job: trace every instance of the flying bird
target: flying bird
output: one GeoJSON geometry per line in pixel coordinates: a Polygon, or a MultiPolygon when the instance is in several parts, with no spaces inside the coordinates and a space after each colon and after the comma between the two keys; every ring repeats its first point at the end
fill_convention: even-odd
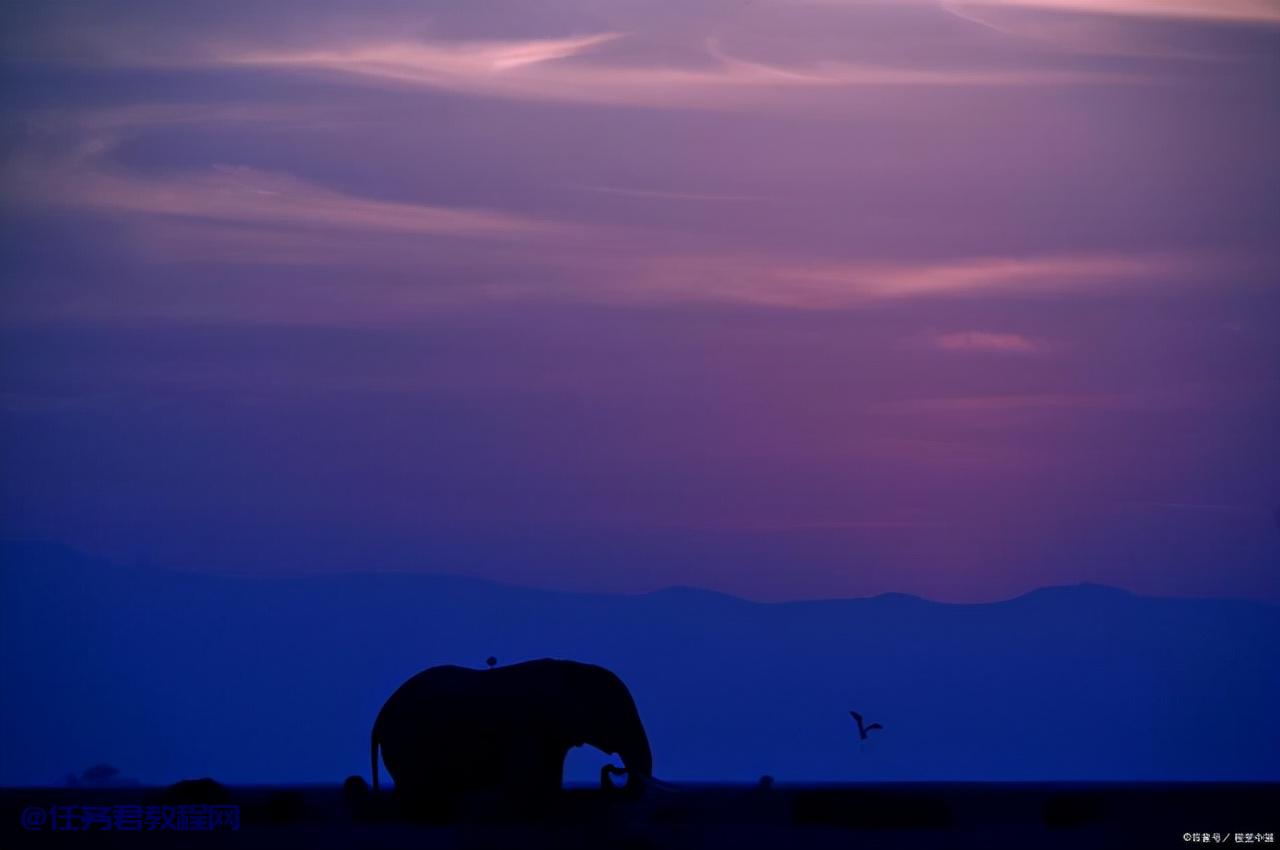
{"type": "Polygon", "coordinates": [[[877,722],[869,724],[864,724],[863,716],[857,712],[850,710],[850,714],[857,724],[860,737],[860,741],[868,739],[868,733],[874,730],[883,730],[884,728],[881,724],[877,722]]]}

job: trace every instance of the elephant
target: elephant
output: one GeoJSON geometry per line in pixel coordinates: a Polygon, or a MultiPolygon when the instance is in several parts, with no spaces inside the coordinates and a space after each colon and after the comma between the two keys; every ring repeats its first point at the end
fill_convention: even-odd
{"type": "Polygon", "coordinates": [[[371,734],[372,788],[379,790],[378,750],[402,800],[423,812],[450,813],[463,797],[479,792],[493,792],[515,809],[537,810],[552,801],[561,790],[564,760],[570,748],[587,744],[620,757],[625,767],[601,771],[602,786],[614,788],[607,775],[626,773],[625,795],[637,795],[652,776],[652,752],[631,692],[615,674],[603,667],[566,660],[543,659],[483,670],[452,666],[434,666],[410,678],[391,695],[377,715],[371,734]]]}

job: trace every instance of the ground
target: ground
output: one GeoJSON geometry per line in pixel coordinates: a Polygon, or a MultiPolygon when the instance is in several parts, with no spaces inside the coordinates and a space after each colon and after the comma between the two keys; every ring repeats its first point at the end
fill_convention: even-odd
{"type": "Polygon", "coordinates": [[[49,807],[104,806],[110,817],[136,815],[135,805],[154,818],[162,805],[190,813],[194,825],[202,825],[206,810],[177,808],[200,803],[166,795],[164,789],[5,789],[0,792],[0,845],[7,847],[188,847],[427,848],[682,848],[803,847],[1148,848],[1237,843],[1236,835],[1280,832],[1280,784],[1194,783],[1142,784],[913,783],[805,786],[779,783],[771,786],[689,785],[629,803],[609,798],[592,789],[568,789],[558,809],[534,823],[495,820],[482,800],[455,825],[418,824],[403,818],[386,792],[371,804],[353,805],[340,786],[232,787],[211,803],[237,806],[241,821],[235,831],[51,831],[49,807]],[[44,809],[46,820],[41,824],[31,809],[44,809]]]}

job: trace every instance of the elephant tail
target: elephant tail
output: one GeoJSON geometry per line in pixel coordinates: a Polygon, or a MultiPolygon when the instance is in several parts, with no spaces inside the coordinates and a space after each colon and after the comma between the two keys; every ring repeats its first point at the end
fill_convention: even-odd
{"type": "Polygon", "coordinates": [[[375,723],[371,734],[370,744],[372,789],[376,793],[379,789],[379,769],[378,765],[379,753],[379,739],[377,723],[375,723]]]}

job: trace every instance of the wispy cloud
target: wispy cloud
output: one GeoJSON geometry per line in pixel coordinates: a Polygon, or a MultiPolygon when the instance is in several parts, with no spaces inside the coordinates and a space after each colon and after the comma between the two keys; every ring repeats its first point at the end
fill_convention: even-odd
{"type": "Polygon", "coordinates": [[[1040,49],[1062,54],[1103,55],[1197,63],[1239,62],[1248,58],[1231,39],[1204,37],[1227,23],[1238,28],[1273,29],[1280,25],[1280,4],[1266,0],[1050,0],[943,0],[940,7],[950,14],[991,31],[1036,45],[1040,49]],[[1176,30],[1169,26],[1172,22],[1179,25],[1176,30]]]}
{"type": "Polygon", "coordinates": [[[525,238],[581,232],[576,226],[524,217],[503,212],[374,199],[342,193],[289,175],[236,166],[218,166],[208,170],[156,176],[148,176],[92,165],[99,148],[70,162],[47,163],[30,159],[11,163],[4,174],[8,198],[33,206],[74,208],[105,213],[125,214],[239,225],[255,225],[318,230],[480,238],[525,238]]]}
{"type": "Polygon", "coordinates": [[[1280,4],[1270,0],[943,0],[942,7],[956,12],[970,9],[999,8],[1070,12],[1101,15],[1167,18],[1213,21],[1231,21],[1265,23],[1280,23],[1280,4]]]}
{"type": "Polygon", "coordinates": [[[492,78],[497,80],[519,76],[518,71],[532,71],[538,65],[571,57],[618,38],[617,33],[600,33],[582,37],[544,40],[458,42],[390,41],[367,43],[325,45],[310,49],[272,50],[245,48],[214,52],[215,61],[230,64],[308,68],[421,84],[446,86],[452,81],[492,78]]]}
{"type": "MultiPolygon", "coordinates": [[[[1189,258],[1170,254],[1081,254],[1019,257],[964,257],[930,262],[877,260],[796,264],[770,256],[710,257],[677,257],[646,259],[615,269],[614,277],[636,298],[727,300],[764,306],[811,310],[846,309],[877,302],[928,297],[969,297],[987,295],[1055,293],[1131,286],[1179,278],[1199,265],[1189,258]]],[[[1000,340],[967,339],[969,345],[1000,344],[1000,340]]]]}
{"type": "Polygon", "coordinates": [[[584,185],[571,187],[577,190],[612,195],[663,200],[692,201],[758,201],[763,199],[759,196],[658,190],[611,186],[584,185]]]}
{"type": "MultiPolygon", "coordinates": [[[[134,224],[138,250],[153,260],[304,265],[344,264],[397,271],[469,267],[469,276],[485,280],[469,289],[472,298],[542,297],[614,304],[704,302],[736,303],[799,310],[844,310],[890,300],[1091,290],[1171,280],[1193,265],[1187,258],[1169,255],[1056,255],[1015,258],[975,257],[929,262],[902,260],[794,263],[768,253],[701,256],[670,253],[671,233],[538,218],[508,212],[355,196],[286,174],[233,165],[163,174],[139,174],[110,163],[104,154],[111,143],[87,137],[76,144],[74,155],[47,161],[30,155],[11,162],[4,172],[7,200],[33,208],[66,209],[127,218],[134,224]],[[445,254],[423,247],[423,236],[462,240],[445,254]],[[530,266],[541,270],[536,276],[513,275],[512,270],[530,266]],[[485,247],[468,251],[468,241],[485,247]]],[[[947,351],[1025,353],[1040,349],[1040,343],[1017,334],[973,330],[939,334],[927,342],[947,351]]],[[[389,310],[405,302],[391,298],[389,310]]]]}
{"type": "MultiPolygon", "coordinates": [[[[391,199],[352,194],[289,174],[230,164],[177,171],[137,172],[113,157],[117,143],[136,127],[199,120],[199,113],[177,105],[137,105],[128,109],[44,116],[60,154],[42,154],[35,143],[4,167],[7,201],[28,207],[86,212],[128,220],[138,254],[151,261],[363,268],[421,281],[427,276],[468,280],[467,287],[452,287],[448,299],[496,300],[533,297],[608,304],[730,303],[793,310],[848,310],[890,301],[924,298],[1026,295],[1175,284],[1205,267],[1205,260],[1168,253],[967,256],[939,259],[835,259],[755,251],[704,254],[680,232],[658,226],[636,227],[547,218],[496,209],[433,204],[426,198],[391,199]],[[426,236],[453,240],[447,251],[426,236]]],[[[917,341],[945,351],[1015,354],[1041,350],[1040,342],[1016,334],[973,329],[944,333],[917,341]]],[[[749,201],[750,197],[581,184],[585,190],[675,201],[749,201]]],[[[387,313],[438,303],[430,285],[418,285],[414,292],[385,292],[387,313]]],[[[268,112],[228,104],[215,110],[226,122],[271,120],[268,112]]],[[[516,53],[535,65],[555,51],[516,53]]]]}
{"type": "Polygon", "coordinates": [[[569,101],[663,107],[735,108],[759,103],[761,97],[803,90],[824,90],[864,86],[893,87],[1009,86],[1114,81],[1114,75],[1055,70],[938,69],[824,61],[798,66],[749,60],[730,54],[711,38],[706,41],[706,56],[711,62],[693,66],[610,64],[606,61],[570,61],[623,37],[614,32],[571,39],[509,42],[438,43],[418,41],[382,41],[332,44],[308,49],[269,49],[245,48],[219,51],[211,58],[212,64],[344,75],[389,85],[426,87],[520,99],[569,101]]]}
{"type": "Polygon", "coordinates": [[[1027,353],[1040,350],[1042,345],[1020,334],[982,332],[977,330],[936,335],[933,339],[933,343],[936,348],[947,351],[1007,353],[1027,353]]]}
{"type": "Polygon", "coordinates": [[[818,265],[786,269],[782,275],[815,292],[826,291],[837,297],[842,293],[857,297],[883,299],[905,298],[931,295],[962,294],[993,290],[1018,291],[1048,290],[1151,276],[1169,270],[1172,258],[1160,256],[1102,255],[1059,255],[1055,256],[961,258],[954,261],[924,264],[878,265],[818,265]]]}

